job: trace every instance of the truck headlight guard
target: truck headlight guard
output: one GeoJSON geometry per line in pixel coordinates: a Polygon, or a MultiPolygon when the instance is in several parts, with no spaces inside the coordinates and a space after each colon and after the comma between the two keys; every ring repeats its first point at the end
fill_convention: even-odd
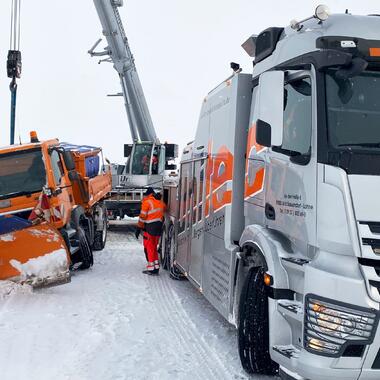
{"type": "Polygon", "coordinates": [[[379,313],[377,310],[358,307],[333,300],[326,299],[315,295],[308,294],[305,298],[304,340],[304,346],[307,351],[324,356],[337,357],[341,356],[348,345],[367,345],[372,343],[378,323],[379,317],[379,313]]]}

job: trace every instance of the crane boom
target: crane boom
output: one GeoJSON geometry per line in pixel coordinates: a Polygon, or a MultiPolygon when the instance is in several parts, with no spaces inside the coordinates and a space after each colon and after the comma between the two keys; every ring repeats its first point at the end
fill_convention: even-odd
{"type": "Polygon", "coordinates": [[[94,51],[101,41],[100,39],[89,52],[91,56],[104,56],[108,57],[104,61],[112,62],[119,76],[121,84],[127,114],[132,137],[134,141],[156,142],[157,138],[139,77],[136,68],[134,60],[122,22],[118,8],[123,6],[123,0],[93,0],[103,29],[103,34],[106,38],[108,45],[103,51],[99,52],[94,51]]]}

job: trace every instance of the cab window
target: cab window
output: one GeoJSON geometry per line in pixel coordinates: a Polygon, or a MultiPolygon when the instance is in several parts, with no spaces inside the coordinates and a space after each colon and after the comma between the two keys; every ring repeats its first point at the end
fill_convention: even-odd
{"type": "Polygon", "coordinates": [[[280,149],[291,154],[293,151],[301,154],[309,154],[311,143],[312,122],[311,83],[310,78],[303,78],[288,82],[285,86],[284,91],[284,119],[283,142],[280,149]]]}
{"type": "Polygon", "coordinates": [[[50,153],[50,155],[52,168],[55,180],[56,185],[60,185],[63,175],[64,174],[61,160],[58,152],[54,150],[50,153]]]}
{"type": "Polygon", "coordinates": [[[132,174],[139,175],[143,174],[144,175],[148,175],[150,171],[150,167],[152,152],[153,144],[136,144],[134,149],[132,163],[132,174]]]}

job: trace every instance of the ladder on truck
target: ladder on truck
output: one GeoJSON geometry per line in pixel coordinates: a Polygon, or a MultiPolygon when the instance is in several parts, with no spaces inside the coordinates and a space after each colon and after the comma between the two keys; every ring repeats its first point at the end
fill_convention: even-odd
{"type": "Polygon", "coordinates": [[[113,182],[111,196],[107,203],[107,208],[116,215],[123,216],[123,215],[134,216],[138,215],[144,189],[149,186],[162,191],[165,170],[175,168],[168,162],[178,157],[178,147],[173,144],[161,144],[156,134],[133,57],[118,8],[123,6],[123,0],[93,0],[103,29],[103,34],[107,41],[107,46],[101,51],[95,51],[102,41],[100,38],[88,52],[93,57],[103,57],[99,62],[111,62],[120,79],[122,93],[117,95],[123,96],[133,143],[124,145],[124,156],[128,159],[124,165],[112,164],[110,165],[113,176],[113,182]]]}

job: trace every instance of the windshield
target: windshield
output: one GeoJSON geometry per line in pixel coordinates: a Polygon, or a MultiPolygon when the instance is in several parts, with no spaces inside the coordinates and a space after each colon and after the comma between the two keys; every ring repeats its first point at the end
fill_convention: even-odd
{"type": "Polygon", "coordinates": [[[10,154],[0,155],[0,199],[9,198],[15,196],[25,195],[41,191],[46,182],[46,178],[44,164],[41,151],[39,150],[30,151],[16,152],[10,154]]]}
{"type": "Polygon", "coordinates": [[[133,154],[132,167],[132,174],[140,175],[143,174],[149,174],[150,165],[152,153],[153,144],[136,144],[135,147],[133,154]]]}
{"type": "Polygon", "coordinates": [[[354,146],[361,147],[371,147],[380,148],[380,72],[364,72],[356,77],[344,80],[335,78],[336,71],[330,70],[326,76],[327,117],[328,121],[328,134],[329,142],[335,147],[354,146]]]}

